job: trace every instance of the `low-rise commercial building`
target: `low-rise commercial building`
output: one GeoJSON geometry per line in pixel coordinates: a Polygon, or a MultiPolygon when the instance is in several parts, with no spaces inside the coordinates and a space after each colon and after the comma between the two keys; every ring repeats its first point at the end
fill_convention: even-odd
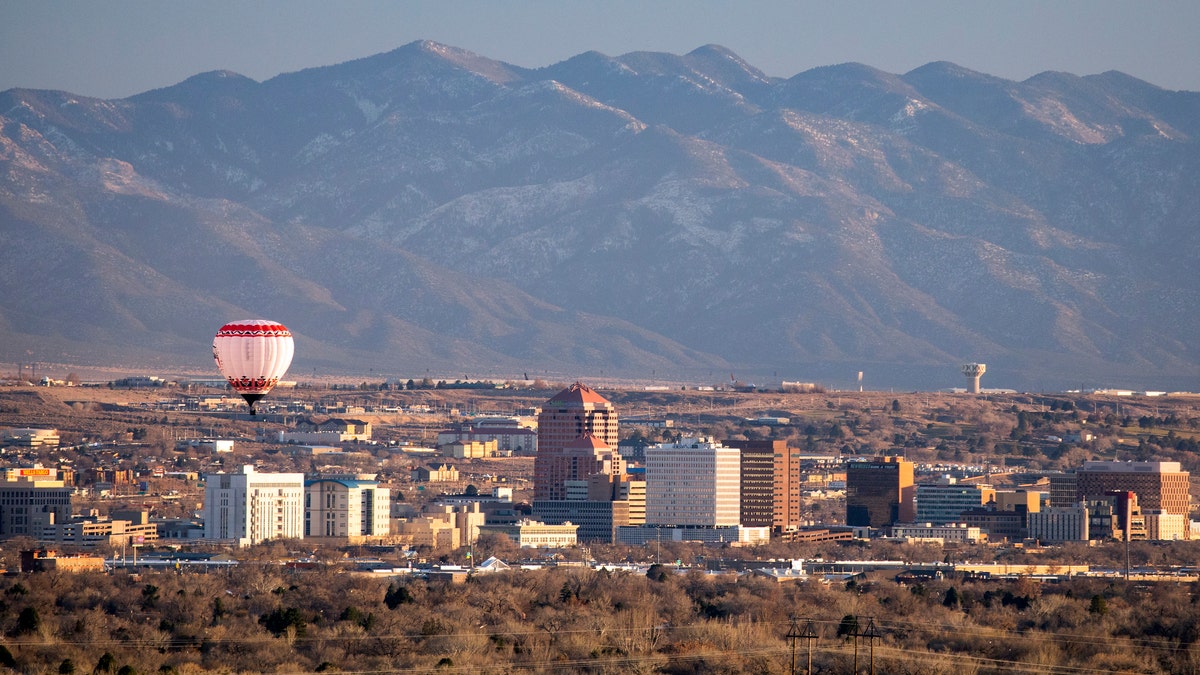
{"type": "Polygon", "coordinates": [[[498,442],[494,439],[483,441],[476,440],[468,441],[453,441],[439,446],[442,456],[456,459],[487,458],[500,456],[498,442]]]}
{"type": "Polygon", "coordinates": [[[579,541],[614,543],[617,526],[640,525],[645,522],[646,500],[645,481],[633,478],[627,474],[614,474],[599,473],[591,475],[586,481],[563,481],[568,499],[554,500],[533,500],[533,512],[535,517],[549,524],[571,523],[578,526],[577,535],[579,541]]]}
{"type": "Polygon", "coordinates": [[[178,441],[176,444],[176,450],[190,449],[195,449],[199,451],[217,453],[229,453],[233,452],[236,442],[232,439],[202,438],[196,438],[178,441]]]}
{"type": "Polygon", "coordinates": [[[680,542],[698,542],[712,544],[723,544],[749,546],[764,544],[770,541],[771,527],[747,527],[739,525],[725,526],[667,526],[645,525],[643,526],[622,526],[617,528],[617,542],[630,545],[641,545],[673,541],[680,542]]]}
{"type": "Polygon", "coordinates": [[[20,447],[34,448],[49,447],[58,447],[60,442],[58,430],[51,428],[17,428],[5,431],[4,444],[20,447]]]}
{"type": "Polygon", "coordinates": [[[1154,541],[1172,541],[1190,539],[1190,524],[1188,518],[1178,514],[1173,514],[1160,510],[1147,510],[1143,513],[1148,539],[1154,541]]]}
{"type": "Polygon", "coordinates": [[[1087,541],[1089,537],[1089,518],[1088,509],[1081,504],[1070,507],[1052,507],[1028,515],[1028,537],[1043,543],[1051,544],[1082,541],[1087,541]]]}
{"type": "Polygon", "coordinates": [[[489,420],[478,420],[471,424],[464,425],[438,432],[437,445],[441,447],[458,442],[494,442],[497,454],[507,456],[537,454],[537,432],[533,429],[520,425],[517,420],[493,419],[489,420]]]}
{"type": "Polygon", "coordinates": [[[1027,526],[1028,512],[1023,508],[1016,510],[1005,510],[997,508],[995,503],[962,512],[962,521],[969,526],[978,528],[987,535],[988,541],[993,542],[1001,542],[1005,541],[1014,542],[1021,541],[1027,537],[1027,526]]]}
{"type": "Polygon", "coordinates": [[[411,477],[414,482],[454,482],[459,480],[459,471],[452,465],[444,463],[436,466],[419,466],[412,470],[411,477]]]}
{"type": "Polygon", "coordinates": [[[987,538],[978,527],[973,527],[963,523],[935,524],[925,523],[917,524],[901,524],[893,525],[890,529],[892,537],[915,540],[936,540],[946,543],[980,543],[985,542],[987,538]]]}
{"type": "Polygon", "coordinates": [[[291,431],[280,431],[279,436],[279,442],[284,443],[319,445],[348,442],[363,442],[371,440],[372,436],[371,424],[362,420],[338,418],[331,418],[320,422],[306,420],[297,424],[295,429],[291,431]]]}
{"type": "Polygon", "coordinates": [[[1003,490],[997,489],[994,494],[995,507],[999,510],[1008,511],[1023,511],[1027,513],[1039,512],[1046,493],[1030,489],[1003,490]]]}
{"type": "Polygon", "coordinates": [[[518,546],[522,548],[561,548],[573,546],[578,543],[577,532],[578,526],[572,523],[552,524],[528,520],[523,520],[514,524],[507,524],[485,525],[479,529],[481,534],[503,535],[507,536],[518,546]]]}
{"type": "Polygon", "coordinates": [[[415,546],[427,546],[436,551],[449,551],[471,543],[477,539],[480,533],[480,528],[486,523],[486,515],[481,509],[479,503],[458,505],[430,505],[418,516],[398,522],[396,532],[397,540],[415,546]]]}
{"type": "Polygon", "coordinates": [[[23,573],[50,572],[70,572],[101,571],[104,567],[104,559],[99,556],[89,555],[64,555],[52,550],[32,550],[20,552],[20,568],[23,573]]]}
{"type": "Polygon", "coordinates": [[[159,539],[158,524],[150,522],[148,511],[116,511],[108,518],[75,518],[63,523],[59,523],[42,528],[38,541],[43,544],[84,548],[92,548],[103,545],[117,547],[151,545],[159,539]]]}

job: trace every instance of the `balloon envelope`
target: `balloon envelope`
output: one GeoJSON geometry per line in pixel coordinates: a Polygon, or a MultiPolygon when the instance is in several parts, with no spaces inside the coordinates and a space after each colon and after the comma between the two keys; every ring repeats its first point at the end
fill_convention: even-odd
{"type": "Polygon", "coordinates": [[[293,339],[289,330],[278,322],[257,319],[231,322],[221,327],[214,338],[213,355],[218,367],[233,389],[243,396],[248,403],[253,415],[255,402],[274,388],[290,364],[294,351],[293,339]]]}

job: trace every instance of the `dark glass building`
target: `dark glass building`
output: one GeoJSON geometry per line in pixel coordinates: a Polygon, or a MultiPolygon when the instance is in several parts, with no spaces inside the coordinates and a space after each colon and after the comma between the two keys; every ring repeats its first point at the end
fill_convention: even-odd
{"type": "Polygon", "coordinates": [[[912,523],[915,517],[914,490],[914,464],[897,457],[878,457],[872,460],[847,463],[846,490],[846,525],[879,528],[898,523],[912,523]]]}

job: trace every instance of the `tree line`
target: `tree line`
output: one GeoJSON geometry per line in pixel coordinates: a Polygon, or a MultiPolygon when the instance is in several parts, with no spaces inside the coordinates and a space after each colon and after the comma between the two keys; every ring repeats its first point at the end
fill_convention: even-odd
{"type": "Polygon", "coordinates": [[[1027,670],[1042,672],[1117,671],[1147,673],[1200,673],[1200,626],[1195,583],[1132,584],[1117,580],[1080,579],[1048,585],[1027,580],[983,581],[951,576],[898,583],[891,573],[784,585],[752,574],[712,574],[657,564],[647,574],[562,567],[474,575],[466,584],[352,573],[332,565],[297,572],[276,564],[245,564],[231,570],[206,574],[173,571],[19,575],[0,580],[0,664],[20,672],[140,673],[429,671],[487,673],[788,673],[794,648],[806,657],[811,646],[814,673],[850,673],[855,662],[864,673],[873,658],[876,672],[953,674],[1027,670]],[[787,637],[797,618],[812,629],[812,640],[787,637]]]}

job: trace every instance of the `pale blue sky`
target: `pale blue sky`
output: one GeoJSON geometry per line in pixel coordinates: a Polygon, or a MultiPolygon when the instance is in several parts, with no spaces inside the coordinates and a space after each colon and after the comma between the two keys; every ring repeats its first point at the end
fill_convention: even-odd
{"type": "Polygon", "coordinates": [[[1116,69],[1166,88],[1200,91],[1200,1],[1194,0],[1012,0],[810,1],[608,0],[604,2],[439,0],[382,1],[246,0],[0,0],[0,90],[16,87],[61,89],[84,95],[115,98],[173,84],[197,73],[224,68],[262,81],[280,73],[331,64],[387,51],[417,39],[431,39],[527,68],[549,65],[589,49],[615,55],[638,50],[684,53],[709,42],[724,45],[770,75],[785,77],[819,66],[855,61],[899,74],[931,61],[946,60],[984,73],[1020,80],[1049,69],[1087,75],[1116,69]]]}

